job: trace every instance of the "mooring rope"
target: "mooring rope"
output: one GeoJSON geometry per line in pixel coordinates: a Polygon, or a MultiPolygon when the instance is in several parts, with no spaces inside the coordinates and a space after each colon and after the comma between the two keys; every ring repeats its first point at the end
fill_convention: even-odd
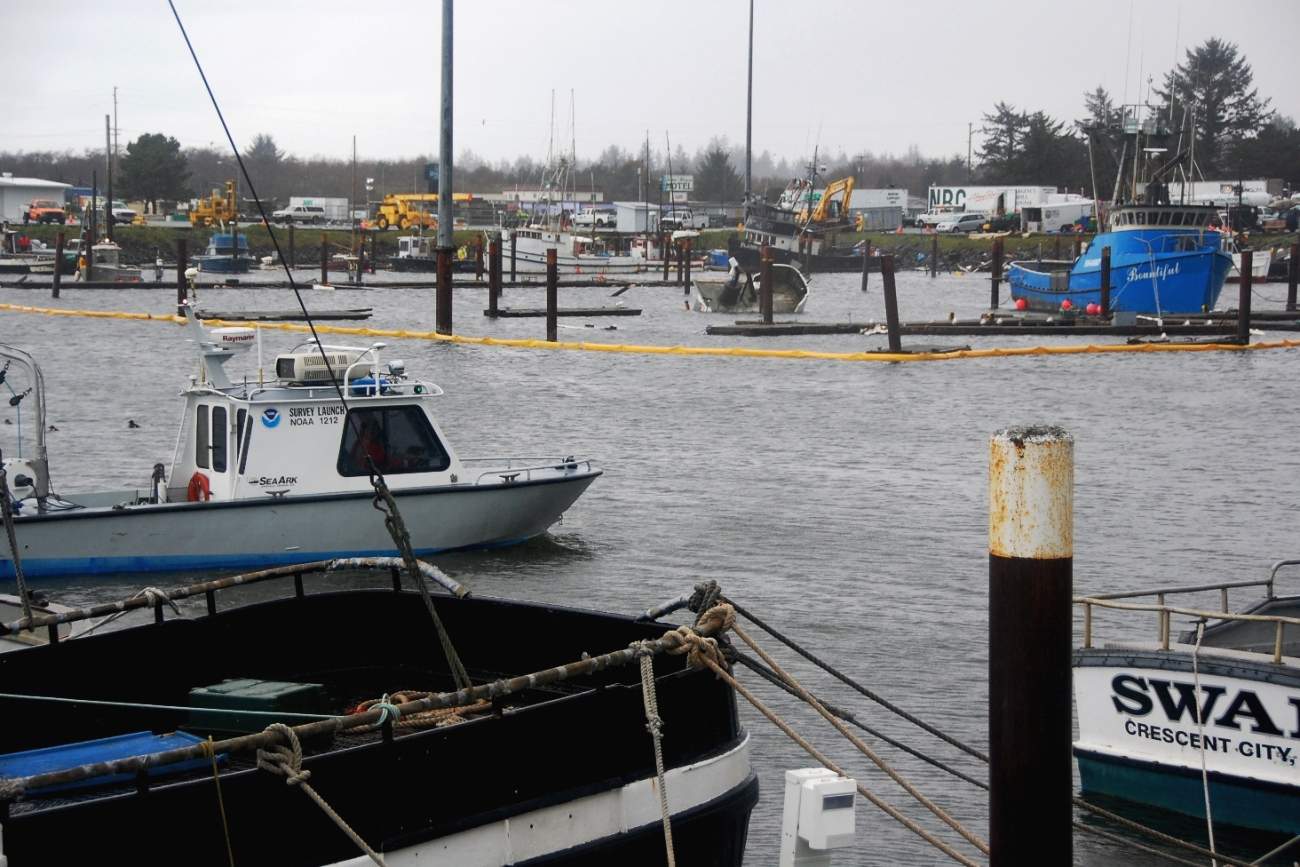
{"type": "MultiPolygon", "coordinates": [[[[1197,639],[1192,655],[1194,682],[1194,691],[1196,706],[1192,709],[1196,718],[1199,738],[1199,749],[1208,839],[1210,846],[1210,852],[1214,853],[1216,849],[1209,787],[1204,732],[1204,724],[1201,711],[1203,696],[1199,676],[1198,659],[1204,632],[1205,623],[1203,620],[1197,624],[1197,639]]],[[[1217,858],[1212,854],[1211,861],[1212,867],[1217,867],[1217,858]]],[[[1166,617],[1166,629],[1168,621],[1166,617]]]]}
{"type": "Polygon", "coordinates": [[[764,662],[793,687],[802,699],[810,705],[859,750],[909,794],[984,854],[989,855],[989,846],[917,789],[872,749],[852,733],[793,678],[750,636],[738,625],[733,624],[732,631],[762,658],[764,662]]]}
{"type": "Polygon", "coordinates": [[[311,776],[311,771],[302,769],[302,751],[300,742],[294,729],[284,724],[277,723],[267,727],[266,732],[276,731],[287,740],[288,746],[276,743],[257,750],[257,767],[285,778],[286,785],[297,786],[309,796],[335,823],[340,829],[380,867],[386,867],[384,860],[342,819],[307,782],[311,776]]]}
{"type": "Polygon", "coordinates": [[[800,655],[872,701],[936,737],[976,758],[987,763],[990,759],[986,754],[972,747],[901,708],[852,679],[781,633],[732,600],[733,606],[736,612],[800,655]]]}
{"type": "Polygon", "coordinates": [[[25,583],[15,531],[11,499],[7,482],[7,473],[4,468],[2,454],[0,454],[0,515],[2,515],[15,574],[18,592],[25,618],[30,627],[32,620],[31,600],[25,583]]]}
{"type": "MultiPolygon", "coordinates": [[[[662,820],[667,856],[667,864],[672,867],[676,865],[666,784],[666,778],[662,747],[662,734],[663,720],[659,717],[653,667],[653,654],[647,649],[640,658],[640,666],[643,700],[647,722],[647,728],[653,739],[662,820]]],[[[632,646],[640,652],[642,642],[637,642],[632,646]]]]}
{"type": "Polygon", "coordinates": [[[1086,833],[1091,834],[1115,843],[1130,847],[1142,852],[1188,867],[1205,867],[1201,863],[1182,858],[1172,854],[1102,830],[1075,820],[1072,823],[1075,828],[1086,833]]]}
{"type": "Polygon", "coordinates": [[[1071,800],[1076,807],[1107,819],[1120,825],[1171,845],[1207,858],[1216,859],[1219,863],[1233,867],[1257,867],[1258,862],[1250,862],[1217,853],[1126,818],[1085,801],[1075,795],[1071,800]]]}
{"type": "Polygon", "coordinates": [[[202,745],[206,747],[205,752],[209,755],[213,770],[213,777],[223,829],[230,867],[234,867],[233,851],[221,787],[217,761],[213,738],[210,734],[207,739],[202,745]]]}

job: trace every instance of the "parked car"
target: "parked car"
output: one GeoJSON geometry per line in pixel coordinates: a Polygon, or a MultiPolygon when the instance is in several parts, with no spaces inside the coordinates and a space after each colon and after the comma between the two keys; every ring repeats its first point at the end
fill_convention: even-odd
{"type": "Polygon", "coordinates": [[[951,217],[937,224],[933,230],[942,233],[966,233],[982,230],[983,225],[988,219],[988,215],[974,212],[969,212],[951,217]]]}
{"type": "Polygon", "coordinates": [[[659,223],[661,230],[699,229],[708,228],[708,219],[706,215],[694,216],[690,210],[669,210],[664,213],[660,219],[659,223]]]}
{"type": "Polygon", "coordinates": [[[122,200],[113,200],[111,204],[111,211],[114,221],[119,224],[130,224],[137,218],[137,212],[129,207],[122,200]]]}
{"type": "Polygon", "coordinates": [[[54,223],[65,224],[67,218],[65,210],[56,201],[37,199],[31,202],[24,213],[23,222],[28,223],[32,222],[41,223],[54,223]]]}
{"type": "Polygon", "coordinates": [[[585,208],[573,216],[572,223],[575,227],[598,228],[608,228],[617,224],[617,218],[615,213],[591,208],[585,208]]]}
{"type": "Polygon", "coordinates": [[[272,222],[283,224],[296,223],[303,223],[318,224],[326,222],[326,215],[323,207],[319,206],[297,205],[274,211],[271,218],[272,222]]]}

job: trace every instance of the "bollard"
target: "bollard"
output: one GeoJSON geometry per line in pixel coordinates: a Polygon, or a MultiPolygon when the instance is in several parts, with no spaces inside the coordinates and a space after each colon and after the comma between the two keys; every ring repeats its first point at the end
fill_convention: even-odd
{"type": "Polygon", "coordinates": [[[474,252],[475,260],[475,278],[476,282],[481,282],[484,275],[484,266],[482,237],[480,234],[475,240],[475,248],[474,252]]]}
{"type": "Polygon", "coordinates": [[[1111,250],[1110,246],[1104,246],[1101,251],[1100,294],[1100,316],[1105,317],[1111,316],[1110,303],[1111,275],[1111,250]]]}
{"type": "Polygon", "coordinates": [[[1040,426],[1001,429],[990,437],[989,502],[989,790],[990,867],[1072,864],[1071,647],[1072,642],[1073,438],[1061,428],[1040,426]]]}
{"type": "Polygon", "coordinates": [[[882,284],[885,303],[889,349],[891,353],[901,353],[902,349],[897,305],[893,254],[881,255],[882,284]]]}
{"type": "Polygon", "coordinates": [[[56,234],[56,243],[52,290],[52,298],[58,299],[60,296],[61,282],[63,267],[65,240],[65,233],[61,231],[56,234]]]}
{"type": "Polygon", "coordinates": [[[760,310],[762,322],[769,325],[773,323],[772,265],[773,261],[771,248],[764,244],[760,251],[760,310]]]}
{"type": "Polygon", "coordinates": [[[995,238],[993,246],[993,252],[991,266],[991,294],[990,309],[997,309],[1000,305],[1000,285],[1002,276],[1003,254],[1003,243],[1002,238],[995,238]]]}
{"type": "Polygon", "coordinates": [[[1240,274],[1239,293],[1237,339],[1240,344],[1245,345],[1249,343],[1249,334],[1251,315],[1253,254],[1251,250],[1241,250],[1240,255],[1241,260],[1239,270],[1240,274]]]}
{"type": "Polygon", "coordinates": [[[453,334],[452,300],[453,280],[453,259],[456,251],[451,247],[439,247],[436,251],[436,311],[435,332],[442,334],[453,334]]]}
{"type": "Polygon", "coordinates": [[[489,316],[496,319],[498,315],[498,303],[501,286],[501,251],[499,238],[495,238],[489,243],[488,262],[488,274],[489,316]]]}
{"type": "Polygon", "coordinates": [[[689,296],[691,288],[691,251],[692,243],[690,238],[686,238],[684,243],[684,247],[682,255],[684,266],[684,294],[689,296]]]}
{"type": "Polygon", "coordinates": [[[556,248],[548,248],[546,254],[546,316],[547,342],[558,342],[558,294],[557,290],[558,280],[557,253],[556,248]]]}
{"type": "Polygon", "coordinates": [[[292,272],[296,267],[295,240],[295,226],[291,221],[288,226],[288,253],[289,267],[292,272]]]}
{"type": "Polygon", "coordinates": [[[937,277],[938,269],[938,239],[937,234],[932,234],[932,243],[930,267],[930,275],[932,279],[937,277]]]}
{"type": "Polygon", "coordinates": [[[516,254],[517,240],[512,230],[510,241],[510,278],[512,283],[516,282],[516,254]]]}
{"type": "Polygon", "coordinates": [[[322,284],[328,284],[328,236],[323,232],[321,236],[320,259],[320,278],[319,282],[322,284]]]}
{"type": "Polygon", "coordinates": [[[863,255],[863,260],[861,276],[861,291],[866,292],[868,289],[868,266],[871,255],[871,249],[870,242],[867,241],[864,248],[863,255]]]}
{"type": "Polygon", "coordinates": [[[188,289],[184,272],[187,270],[188,261],[186,240],[180,238],[177,242],[177,315],[184,316],[184,310],[183,305],[188,301],[188,289]]]}
{"type": "Polygon", "coordinates": [[[1290,249],[1288,276],[1288,288],[1286,310],[1293,311],[1297,310],[1297,286],[1300,275],[1300,243],[1293,243],[1290,249]]]}

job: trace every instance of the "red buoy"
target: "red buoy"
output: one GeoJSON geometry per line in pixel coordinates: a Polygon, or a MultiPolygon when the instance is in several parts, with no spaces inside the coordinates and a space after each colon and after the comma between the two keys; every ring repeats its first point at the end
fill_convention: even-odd
{"type": "Polygon", "coordinates": [[[1072,308],[1072,302],[1068,299],[1063,300],[1061,304],[1061,310],[1067,310],[1072,308]]]}
{"type": "Polygon", "coordinates": [[[1096,303],[1091,302],[1087,304],[1085,309],[1087,314],[1092,315],[1098,315],[1100,308],[1096,303]]]}
{"type": "Polygon", "coordinates": [[[1015,306],[1017,310],[1025,310],[1027,307],[1027,303],[1025,299],[1022,298],[1015,301],[1015,306]]]}

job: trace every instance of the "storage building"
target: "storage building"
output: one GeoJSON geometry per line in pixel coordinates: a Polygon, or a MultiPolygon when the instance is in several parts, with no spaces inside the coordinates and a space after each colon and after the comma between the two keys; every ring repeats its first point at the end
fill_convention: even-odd
{"type": "Polygon", "coordinates": [[[70,189],[71,185],[42,179],[16,177],[7,172],[0,175],[0,220],[20,224],[30,202],[35,199],[49,199],[57,202],[62,206],[64,202],[64,191],[70,189]]]}

